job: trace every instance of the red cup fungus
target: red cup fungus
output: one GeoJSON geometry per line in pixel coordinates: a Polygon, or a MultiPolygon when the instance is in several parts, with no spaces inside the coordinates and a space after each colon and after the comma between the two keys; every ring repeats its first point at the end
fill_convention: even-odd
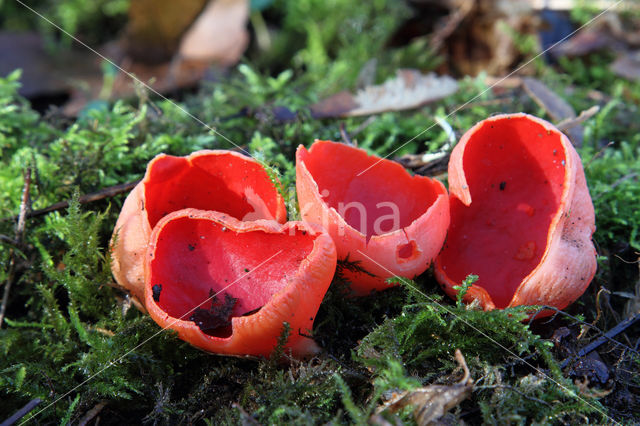
{"type": "Polygon", "coordinates": [[[341,268],[341,272],[350,283],[353,295],[367,295],[373,290],[381,290],[389,287],[385,280],[395,275],[412,278],[424,272],[441,249],[449,223],[449,207],[446,189],[439,181],[421,176],[412,176],[398,163],[367,154],[364,150],[329,141],[316,141],[308,151],[303,145],[298,148],[296,155],[297,194],[303,221],[320,224],[326,229],[335,242],[339,259],[350,262],[352,267],[341,268]]]}
{"type": "Polygon", "coordinates": [[[279,222],[286,222],[286,212],[283,200],[260,163],[239,153],[223,150],[202,150],[185,157],[178,157],[160,154],[150,162],[143,180],[135,187],[126,199],[115,227],[112,242],[112,272],[118,284],[130,291],[133,297],[143,301],[144,281],[143,259],[152,229],[167,214],[185,208],[194,208],[219,211],[241,220],[274,219],[279,222]]]}
{"type": "Polygon", "coordinates": [[[336,250],[330,236],[315,226],[301,222],[288,222],[283,225],[271,220],[240,221],[224,213],[191,209],[184,209],[164,216],[153,229],[145,264],[145,304],[150,315],[160,326],[177,331],[180,338],[201,349],[218,354],[268,356],[276,346],[285,321],[290,324],[290,335],[285,347],[298,357],[317,352],[318,347],[309,336],[316,313],[333,277],[336,265],[336,250]]]}
{"type": "Polygon", "coordinates": [[[447,294],[454,298],[457,292],[453,287],[460,284],[468,274],[480,276],[466,294],[465,301],[477,300],[485,310],[523,305],[547,305],[562,309],[582,295],[596,272],[596,254],[591,238],[595,228],[594,209],[588,190],[580,158],[568,139],[550,123],[532,116],[520,113],[492,117],[478,123],[465,133],[452,152],[448,168],[449,180],[451,223],[444,248],[435,263],[435,274],[447,294]]]}

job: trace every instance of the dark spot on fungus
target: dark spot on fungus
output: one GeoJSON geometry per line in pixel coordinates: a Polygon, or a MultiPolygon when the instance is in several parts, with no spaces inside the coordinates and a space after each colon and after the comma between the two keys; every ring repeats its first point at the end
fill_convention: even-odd
{"type": "Polygon", "coordinates": [[[204,333],[215,337],[219,337],[223,338],[230,337],[232,333],[231,322],[232,311],[236,304],[238,299],[233,297],[226,293],[224,302],[219,302],[212,289],[210,290],[211,306],[209,309],[196,308],[193,313],[188,319],[194,322],[200,329],[204,333]]]}
{"type": "Polygon", "coordinates": [[[500,181],[499,187],[500,191],[503,191],[506,187],[506,181],[502,181],[501,183],[500,181]]]}
{"type": "Polygon", "coordinates": [[[157,303],[159,302],[160,296],[162,290],[162,286],[161,284],[157,284],[152,286],[152,294],[153,300],[157,303]]]}
{"type": "Polygon", "coordinates": [[[194,251],[195,249],[195,245],[189,244],[188,243],[188,247],[189,251],[194,251]]]}
{"type": "Polygon", "coordinates": [[[247,268],[244,268],[244,272],[247,273],[251,271],[247,268]]]}

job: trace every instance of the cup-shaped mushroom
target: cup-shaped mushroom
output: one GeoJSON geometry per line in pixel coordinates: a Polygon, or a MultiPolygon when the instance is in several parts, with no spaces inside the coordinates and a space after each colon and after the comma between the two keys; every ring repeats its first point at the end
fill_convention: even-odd
{"type": "Polygon", "coordinates": [[[303,145],[298,148],[296,155],[297,192],[301,216],[304,221],[322,225],[334,239],[339,259],[345,262],[339,270],[351,284],[352,295],[367,295],[373,290],[381,290],[389,287],[385,280],[394,276],[412,278],[424,272],[441,249],[449,222],[449,207],[446,189],[439,181],[421,176],[412,176],[398,163],[367,154],[364,150],[331,141],[315,141],[308,151],[303,145]]]}
{"type": "Polygon", "coordinates": [[[477,299],[485,310],[523,305],[547,305],[562,309],[582,295],[596,272],[596,254],[591,238],[595,228],[594,208],[589,194],[581,161],[567,137],[551,124],[539,118],[520,113],[492,117],[480,122],[466,132],[453,150],[448,167],[450,196],[451,224],[445,245],[435,264],[436,277],[448,294],[454,298],[457,292],[453,287],[460,284],[468,274],[480,276],[466,294],[466,301],[477,299]]]}
{"type": "Polygon", "coordinates": [[[184,209],[163,217],[153,230],[145,261],[145,305],[152,319],[162,327],[177,331],[179,338],[201,349],[217,354],[269,356],[276,346],[286,321],[291,328],[285,348],[298,357],[317,352],[318,347],[310,336],[315,315],[330,284],[336,267],[336,251],[331,237],[318,227],[300,222],[288,222],[283,225],[271,220],[241,221],[220,212],[191,209],[184,209]]]}
{"type": "Polygon", "coordinates": [[[284,202],[261,164],[254,160],[241,154],[224,150],[204,150],[195,152],[185,158],[160,154],[149,163],[144,178],[127,197],[115,226],[112,242],[112,272],[119,285],[127,289],[138,300],[143,301],[144,285],[143,259],[152,229],[162,217],[174,211],[186,208],[220,211],[241,220],[273,219],[279,222],[287,221],[284,202]]]}

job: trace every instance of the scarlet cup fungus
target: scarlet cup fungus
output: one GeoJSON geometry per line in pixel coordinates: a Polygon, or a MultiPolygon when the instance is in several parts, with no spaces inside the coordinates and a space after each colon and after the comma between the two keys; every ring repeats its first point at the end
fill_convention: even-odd
{"type": "Polygon", "coordinates": [[[545,120],[521,113],[495,116],[478,123],[465,134],[453,151],[449,163],[449,188],[451,196],[451,224],[445,245],[435,264],[436,277],[450,296],[455,297],[457,291],[453,287],[460,284],[468,274],[478,275],[479,279],[467,292],[465,301],[478,300],[485,310],[523,305],[548,305],[562,309],[577,299],[585,290],[594,276],[596,268],[596,254],[591,238],[595,228],[595,217],[580,158],[565,135],[545,120]]]}
{"type": "Polygon", "coordinates": [[[185,209],[164,216],[155,227],[151,235],[145,270],[145,304],[150,315],[160,326],[177,331],[180,338],[206,351],[222,354],[268,356],[275,348],[285,322],[289,322],[291,332],[285,347],[298,357],[316,352],[318,347],[309,336],[316,313],[332,279],[336,265],[336,250],[330,236],[315,226],[299,222],[288,222],[282,225],[270,220],[243,222],[220,212],[185,209]]]}
{"type": "Polygon", "coordinates": [[[381,290],[390,287],[384,280],[393,276],[413,277],[425,271],[442,246],[449,222],[449,207],[446,189],[440,182],[423,176],[411,176],[400,164],[368,155],[364,150],[329,141],[316,141],[308,151],[303,145],[298,148],[296,155],[297,192],[302,219],[308,222],[320,224],[325,227],[335,242],[339,259],[350,262],[341,272],[352,283],[351,288],[354,295],[365,295],[374,290],[381,290]]]}
{"type": "Polygon", "coordinates": [[[205,150],[195,152],[185,158],[159,154],[149,164],[144,178],[132,191],[126,199],[114,230],[112,257],[112,272],[118,284],[129,290],[136,299],[143,301],[144,285],[143,259],[152,229],[164,215],[185,208],[193,208],[220,211],[241,220],[272,219],[283,222],[287,219],[284,202],[260,163],[239,153],[222,150],[205,150]]]}

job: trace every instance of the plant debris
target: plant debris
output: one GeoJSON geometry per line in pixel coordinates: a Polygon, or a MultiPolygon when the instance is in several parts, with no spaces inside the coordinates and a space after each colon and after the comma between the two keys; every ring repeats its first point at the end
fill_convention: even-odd
{"type": "Polygon", "coordinates": [[[457,91],[458,85],[454,79],[448,76],[438,76],[432,73],[422,74],[417,70],[409,69],[397,70],[396,77],[388,80],[382,85],[366,87],[353,95],[348,92],[341,92],[311,106],[312,115],[316,118],[339,117],[350,117],[377,114],[388,111],[398,111],[417,108],[428,103],[433,102],[451,95],[457,91]]]}
{"type": "Polygon", "coordinates": [[[237,303],[238,299],[231,296],[225,292],[224,295],[224,302],[218,300],[216,293],[212,289],[210,290],[211,306],[209,309],[196,308],[189,318],[189,320],[194,322],[204,333],[217,337],[228,337],[230,334],[231,320],[233,309],[237,303]]]}
{"type": "MultiPolygon", "coordinates": [[[[550,89],[541,81],[532,77],[526,77],[522,79],[525,92],[542,108],[543,108],[554,122],[571,120],[575,120],[577,116],[574,110],[569,103],[550,89]]],[[[569,136],[575,147],[582,147],[584,129],[578,123],[570,128],[566,128],[569,136]]]]}
{"type": "MultiPolygon", "coordinates": [[[[601,13],[603,1],[535,1],[538,5],[575,4],[555,21],[519,2],[480,0],[386,0],[371,2],[305,0],[251,1],[247,29],[251,40],[240,65],[226,70],[177,57],[176,50],[191,24],[187,22],[175,38],[152,37],[151,48],[139,43],[152,62],[123,48],[130,5],[159,32],[158,15],[175,25],[205,9],[209,2],[40,0],[30,7],[138,77],[168,98],[150,93],[14,1],[3,3],[0,74],[0,297],[6,288],[12,252],[15,267],[0,339],[0,422],[26,414],[18,423],[80,424],[95,414],[89,423],[210,424],[363,424],[415,424],[412,407],[375,414],[389,394],[455,382],[453,350],[462,350],[474,381],[472,394],[436,422],[451,424],[639,423],[640,369],[638,350],[640,299],[638,256],[640,247],[640,138],[640,80],[634,79],[640,11],[634,2],[622,2],[586,27],[599,29],[568,57],[559,45],[540,57],[540,41],[547,47],[601,13]],[[137,302],[113,283],[109,239],[130,183],[144,177],[144,164],[161,152],[179,156],[201,149],[243,149],[267,163],[287,206],[288,220],[298,220],[293,153],[298,145],[318,139],[343,139],[373,154],[407,159],[412,172],[433,175],[444,181],[448,155],[458,138],[478,120],[503,112],[547,113],[523,89],[524,76],[534,77],[581,114],[555,124],[563,131],[578,123],[584,128],[581,158],[595,209],[598,268],[594,282],[575,304],[549,318],[525,322],[526,308],[486,312],[446,298],[429,270],[409,283],[357,299],[344,296],[349,284],[343,276],[362,265],[343,264],[316,316],[312,332],[292,326],[289,338],[311,334],[322,351],[310,360],[294,360],[285,345],[287,330],[273,359],[212,356],[157,328],[137,302]],[[398,68],[453,76],[459,89],[447,98],[413,109],[355,118],[346,114],[356,108],[356,92],[396,78],[398,68]],[[32,166],[32,183],[23,243],[14,238],[27,166],[32,166]],[[342,90],[346,96],[342,112],[331,104],[326,118],[317,119],[308,106],[342,90]],[[435,117],[445,117],[453,132],[432,124],[435,117]],[[75,119],[62,114],[69,95],[73,101],[64,111],[81,114],[75,119]],[[73,193],[98,197],[87,205],[73,193]],[[600,25],[618,20],[623,31],[600,25]],[[546,21],[540,38],[538,16],[546,21]],[[165,12],[164,3],[183,15],[165,12]]],[[[494,191],[506,180],[504,195],[515,188],[506,177],[496,177],[494,191]]],[[[231,319],[254,307],[236,303],[231,319]]],[[[203,323],[211,316],[209,302],[200,305],[203,323]]],[[[167,280],[157,279],[162,284],[161,303],[167,295],[167,280]]],[[[215,305],[224,311],[225,296],[219,295],[215,305]]],[[[203,334],[192,320],[186,323],[197,333],[203,334]]]]}
{"type": "Polygon", "coordinates": [[[387,402],[377,409],[376,413],[380,414],[385,411],[394,413],[410,405],[414,407],[413,413],[417,424],[423,426],[434,424],[450,410],[469,397],[472,393],[474,384],[465,360],[460,350],[456,348],[455,357],[461,369],[463,369],[464,375],[458,382],[451,385],[439,385],[435,384],[404,392],[394,396],[393,399],[387,402]]]}

